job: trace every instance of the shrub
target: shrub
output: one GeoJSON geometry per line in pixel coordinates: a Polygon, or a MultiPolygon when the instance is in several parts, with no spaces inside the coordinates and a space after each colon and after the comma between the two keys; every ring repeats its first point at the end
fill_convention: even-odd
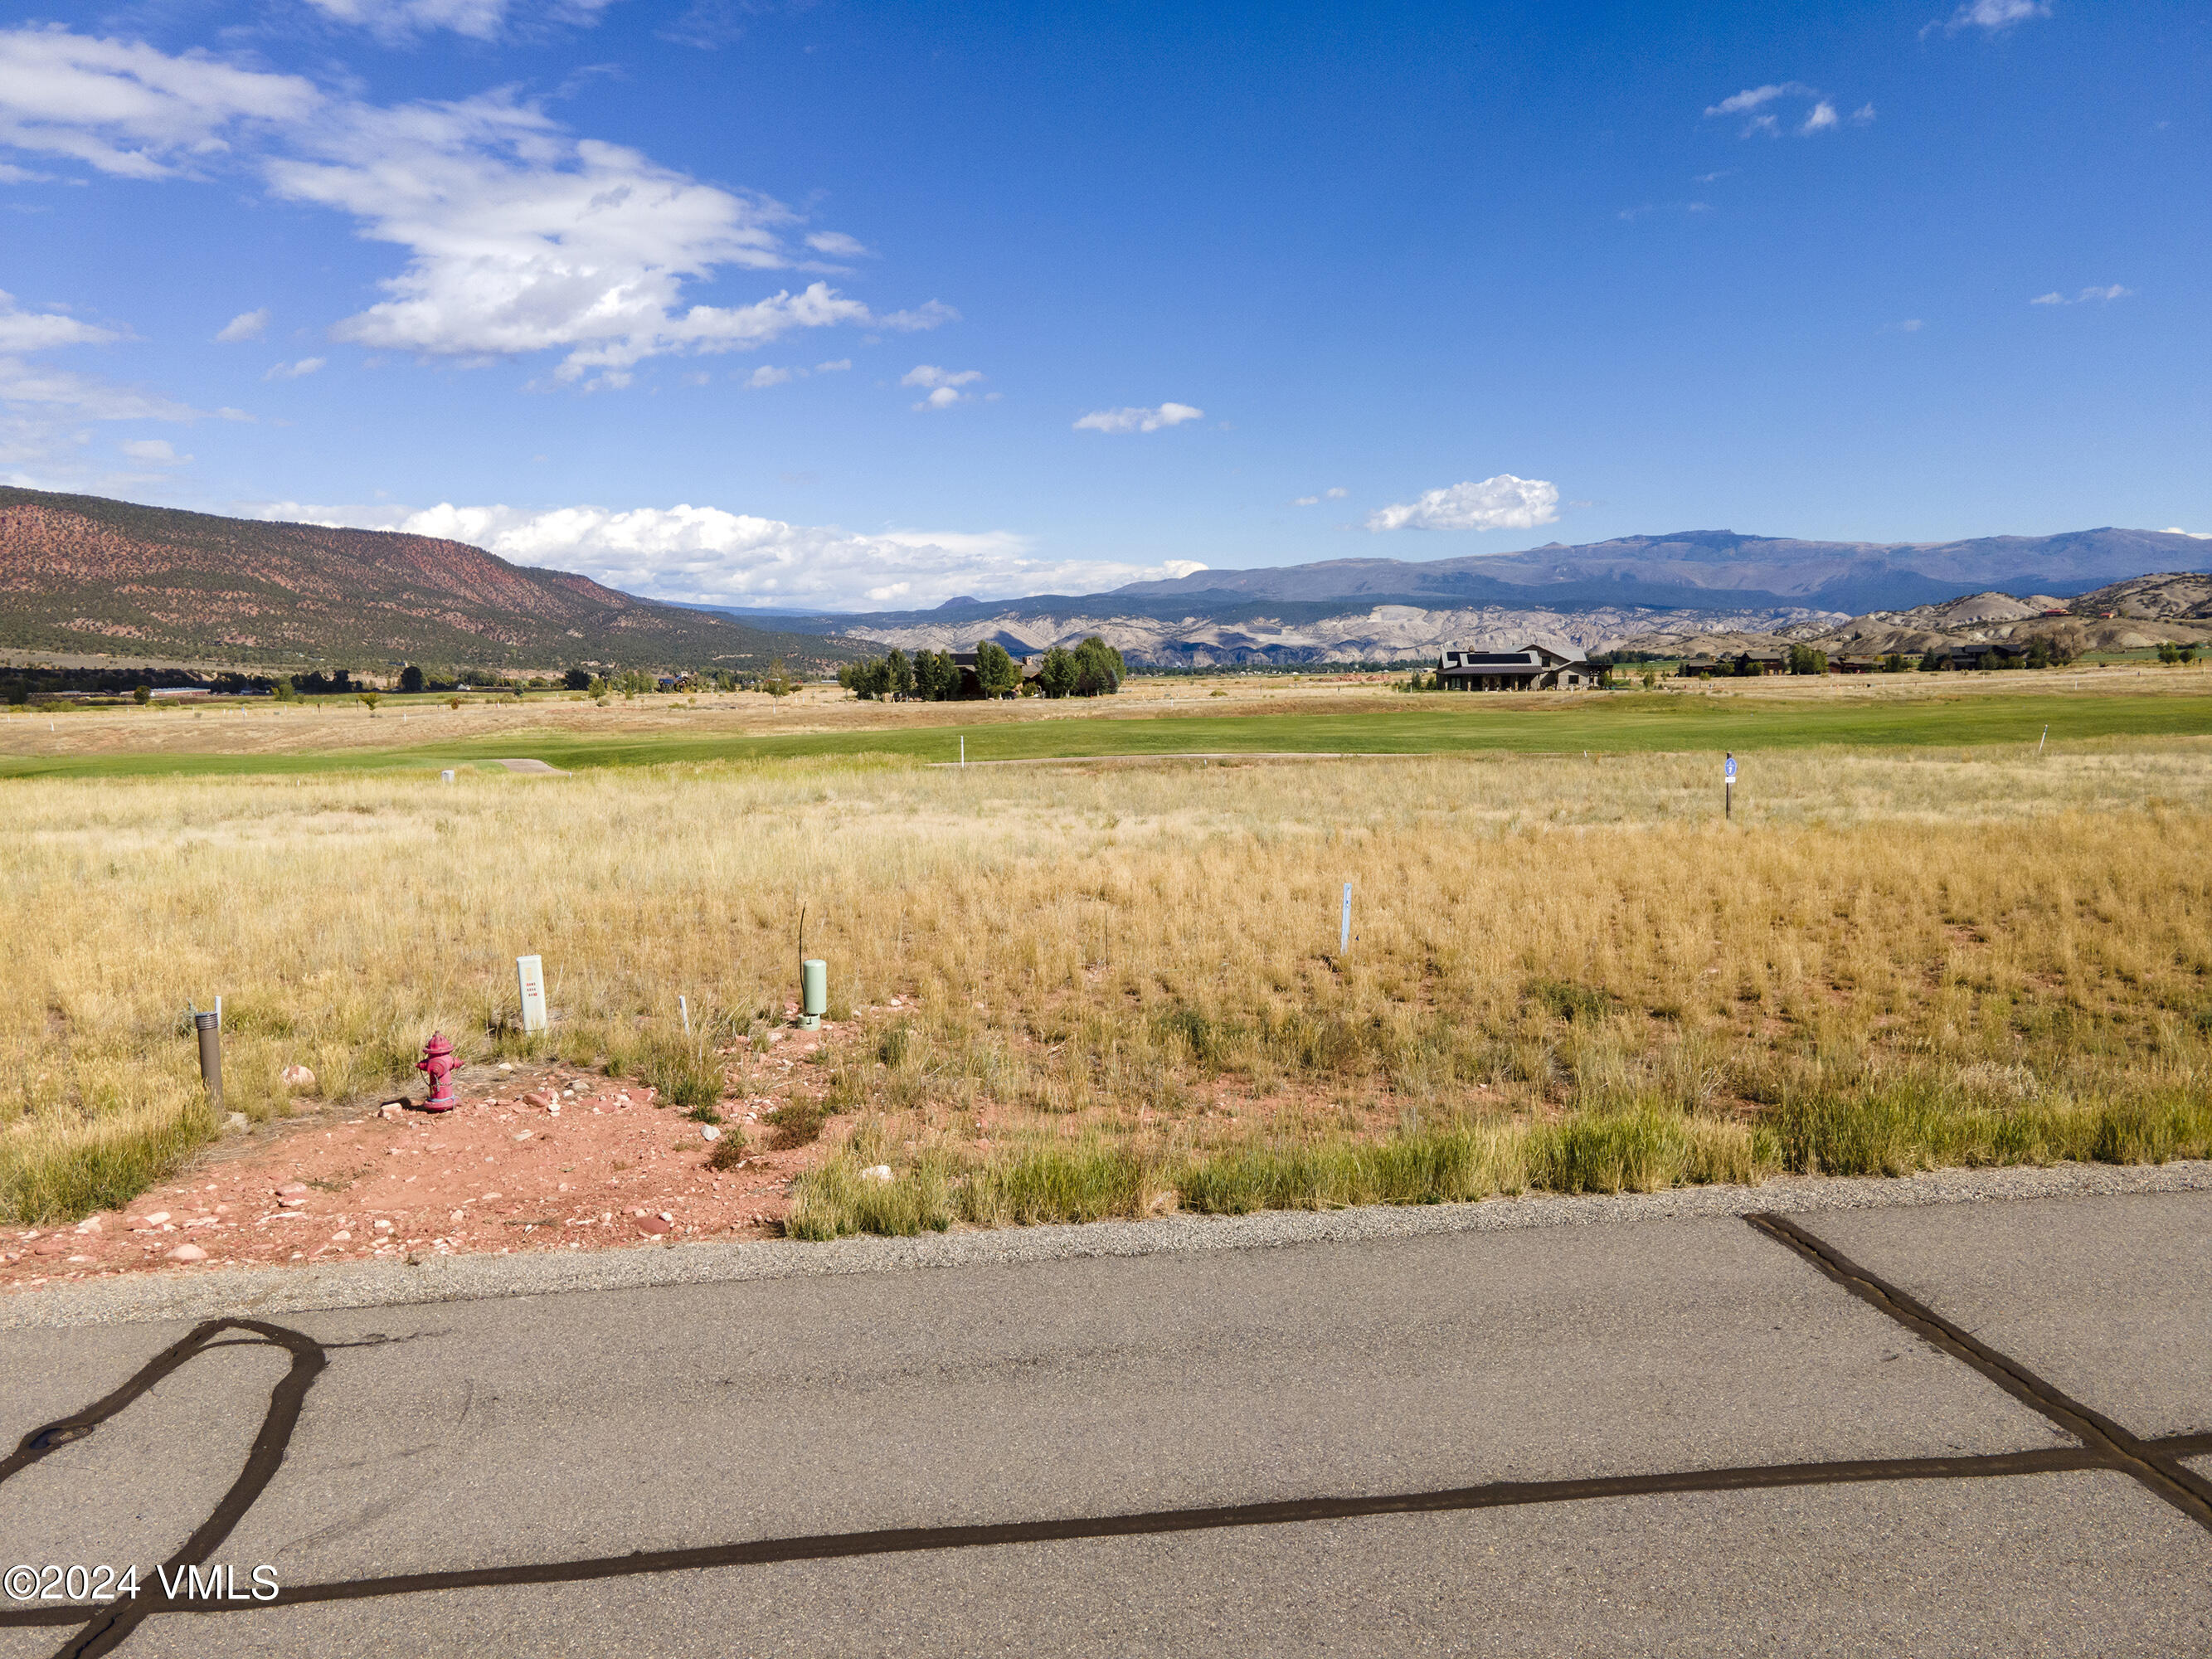
{"type": "Polygon", "coordinates": [[[662,1103],[686,1109],[713,1108],[722,1096],[724,1083],[722,1066],[710,1047],[699,1038],[660,1036],[647,1039],[623,1066],[647,1085],[657,1091],[662,1103]]]}
{"type": "Polygon", "coordinates": [[[708,1166],[719,1171],[726,1171],[734,1169],[747,1154],[748,1147],[743,1131],[735,1125],[725,1128],[720,1135],[713,1144],[708,1158],[708,1166]]]}
{"type": "Polygon", "coordinates": [[[818,1140],[829,1113],[821,1103],[804,1098],[793,1100],[767,1114],[763,1121],[772,1128],[771,1147],[786,1152],[818,1140]]]}

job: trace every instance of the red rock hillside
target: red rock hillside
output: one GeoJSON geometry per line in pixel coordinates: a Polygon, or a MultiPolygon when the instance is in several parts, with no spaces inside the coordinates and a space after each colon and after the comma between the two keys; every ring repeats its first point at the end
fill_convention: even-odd
{"type": "Polygon", "coordinates": [[[834,663],[859,654],[830,638],[759,630],[726,618],[641,600],[568,573],[518,567],[467,544],[390,532],[239,520],[76,495],[0,488],[0,648],[61,653],[99,653],[283,665],[416,663],[488,667],[601,665],[757,669],[780,657],[795,667],[834,663]]]}

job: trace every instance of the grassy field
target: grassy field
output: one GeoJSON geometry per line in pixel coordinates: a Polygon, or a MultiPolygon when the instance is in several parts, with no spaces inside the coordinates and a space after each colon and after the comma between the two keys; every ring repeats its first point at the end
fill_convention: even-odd
{"type": "MultiPolygon", "coordinates": [[[[833,969],[830,1155],[800,1187],[791,1224],[801,1236],[1194,1209],[1434,1199],[2060,1158],[2152,1158],[2212,1152],[2212,745],[2200,696],[2018,691],[1982,696],[1588,698],[1508,708],[1490,699],[1318,697],[1302,713],[1002,720],[970,738],[1087,754],[1180,747],[1351,749],[1342,732],[1484,750],[1369,760],[943,769],[887,753],[878,710],[783,711],[824,729],[738,734],[611,733],[629,758],[563,778],[349,769],[318,775],[27,777],[0,783],[11,833],[0,854],[10,919],[0,973],[0,1216],[52,1221],[121,1201],[208,1133],[180,1012],[224,995],[231,1106],[281,1112],[277,1069],[300,1060],[341,1097],[400,1080],[433,1025],[480,1054],[502,1042],[518,952],[545,957],[562,1053],[633,1068],[682,1063],[674,999],[687,994],[712,1046],[759,1034],[793,994],[798,923],[833,969]],[[1763,743],[1789,760],[1747,768],[1734,822],[1722,823],[1712,750],[1763,743]],[[723,759],[691,744],[860,743],[871,755],[723,759]],[[1338,896],[1354,884],[1356,943],[1338,951],[1338,896]]],[[[941,747],[944,725],[892,733],[941,747]]]]}
{"type": "Polygon", "coordinates": [[[1398,754],[1753,752],[1828,745],[1899,748],[2038,743],[2101,738],[2212,735],[2212,676],[2073,673],[1874,677],[1851,682],[1782,680],[1664,690],[1561,696],[1399,696],[1382,687],[1316,684],[1267,690],[1238,683],[1217,702],[1201,681],[1095,703],[876,705],[815,692],[776,707],[763,697],[711,698],[698,705],[657,696],[604,708],[559,701],[492,702],[452,712],[434,698],[386,705],[374,720],[360,707],[82,712],[0,721],[0,777],[242,776],[367,769],[426,772],[524,756],[566,769],[863,755],[948,763],[965,750],[970,763],[1211,753],[1398,754]]]}

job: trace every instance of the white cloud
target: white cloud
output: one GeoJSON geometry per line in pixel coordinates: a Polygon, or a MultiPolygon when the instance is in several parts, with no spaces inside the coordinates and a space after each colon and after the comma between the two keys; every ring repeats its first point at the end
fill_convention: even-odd
{"type": "Polygon", "coordinates": [[[1948,33],[1977,27],[1991,33],[2000,32],[2030,18],[2051,15],[2049,4],[2044,0],[1970,0],[1960,5],[1945,27],[1948,33]]]}
{"type": "Polygon", "coordinates": [[[326,366],[326,358],[311,356],[292,363],[279,362],[272,366],[262,378],[264,381],[299,379],[313,374],[326,366]]]}
{"type": "Polygon", "coordinates": [[[853,365],[850,357],[815,364],[813,373],[823,374],[849,371],[853,365]]]}
{"type": "Polygon", "coordinates": [[[918,365],[901,378],[902,386],[932,388],[925,398],[910,405],[916,411],[942,410],[973,397],[957,389],[986,378],[980,370],[948,371],[934,365],[918,365]]]}
{"type": "Polygon", "coordinates": [[[80,321],[62,313],[27,312],[18,309],[13,296],[0,289],[0,353],[33,351],[69,345],[111,343],[122,337],[117,331],[80,321]]]}
{"type": "Polygon", "coordinates": [[[118,386],[99,378],[26,362],[20,359],[0,357],[0,404],[31,405],[79,420],[155,420],[187,422],[201,417],[203,412],[156,394],[118,386]]]}
{"type": "Polygon", "coordinates": [[[27,169],[12,164],[0,163],[0,185],[7,185],[51,181],[52,175],[27,169]]]}
{"type": "Polygon", "coordinates": [[[1149,433],[1203,417],[1204,411],[1194,406],[1170,401],[1154,408],[1130,407],[1086,413],[1073,422],[1073,430],[1093,430],[1107,434],[1149,433]]]}
{"type": "Polygon", "coordinates": [[[1332,487],[1320,494],[1296,498],[1292,504],[1298,507],[1310,507],[1317,505],[1325,500],[1340,500],[1345,498],[1348,492],[1343,487],[1332,487]]]}
{"type": "Polygon", "coordinates": [[[139,440],[123,442],[118,447],[125,456],[141,463],[161,465],[172,465],[190,462],[193,458],[190,456],[179,456],[171,443],[165,440],[139,440]]]}
{"type": "MultiPolygon", "coordinates": [[[[306,0],[308,4],[332,22],[362,28],[386,43],[398,43],[431,31],[446,30],[471,38],[490,40],[505,33],[511,20],[508,0],[306,0]]],[[[612,0],[555,0],[555,3],[531,8],[544,21],[590,25],[612,0]]]]}
{"type": "Polygon", "coordinates": [[[494,97],[458,104],[380,111],[357,107],[315,140],[321,159],[272,161],[269,176],[278,195],[335,207],[362,218],[364,235],[408,247],[408,270],[382,284],[393,297],[338,324],[337,336],[368,346],[451,356],[509,356],[567,348],[556,379],[571,382],[594,370],[623,370],[653,355],[751,349],[795,330],[850,324],[884,329],[932,329],[957,314],[939,302],[884,315],[818,282],[739,306],[681,305],[683,285],[726,265],[764,270],[789,264],[779,234],[796,216],[777,202],[702,184],[625,147],[570,137],[538,111],[494,97]]]}
{"type": "Polygon", "coordinates": [[[308,118],[324,101],[313,85],[302,78],[234,67],[198,51],[172,58],[143,44],[76,35],[58,26],[0,31],[0,145],[72,158],[109,173],[145,179],[166,176],[227,151],[233,139],[259,124],[295,123],[308,118]]]}
{"type": "Polygon", "coordinates": [[[1324,491],[1324,498],[1329,500],[1340,500],[1347,497],[1348,490],[1342,487],[1333,487],[1324,491]]]}
{"type": "MultiPolygon", "coordinates": [[[[1794,81],[1749,88],[1706,107],[1703,113],[1708,118],[1741,115],[1748,117],[1741,135],[1747,137],[1758,134],[1778,137],[1783,131],[1778,116],[1765,107],[1783,100],[1808,100],[1811,107],[1794,130],[1800,137],[1838,128],[1842,121],[1833,103],[1815,88],[1794,81]]],[[[1874,106],[1869,102],[1854,112],[1850,119],[1862,125],[1875,118],[1874,106]]],[[[1702,183],[1725,174],[1713,174],[1698,180],[1702,183]]]]}
{"type": "Polygon", "coordinates": [[[232,343],[255,340],[260,337],[270,319],[270,308],[264,307],[234,316],[214,337],[217,343],[232,343]]]}
{"type": "Polygon", "coordinates": [[[1131,581],[1175,579],[1206,567],[1182,559],[1150,565],[1041,559],[1030,538],[1016,532],[894,530],[866,534],[692,506],[616,511],[589,506],[535,511],[503,506],[408,507],[322,507],[283,501],[258,508],[261,518],[395,530],[468,542],[516,562],[579,573],[625,591],[655,598],[732,605],[921,608],[958,595],[1096,591],[1131,581]]]}
{"type": "Polygon", "coordinates": [[[933,365],[918,365],[902,377],[899,385],[910,387],[957,387],[970,384],[985,378],[981,371],[973,369],[952,372],[933,365]]]}
{"type": "Polygon", "coordinates": [[[2109,302],[2133,295],[2134,291],[2118,283],[2106,286],[2093,286],[2082,289],[2070,300],[2059,292],[2052,291],[2033,298],[2027,302],[2035,306],[2061,306],[2073,304],[2109,302]]]}
{"type": "Polygon", "coordinates": [[[1897,331],[1908,333],[1921,331],[1924,326],[1923,320],[1919,319],[1906,319],[1895,325],[1897,331]]]}
{"type": "Polygon", "coordinates": [[[2168,526],[2165,533],[2185,535],[2192,538],[2212,540],[2212,532],[2189,532],[2179,526],[2168,526]]]}
{"type": "Polygon", "coordinates": [[[1415,502],[1388,506],[1369,515],[1367,529],[1376,532],[1405,529],[1485,531],[1503,528],[1531,528],[1556,521],[1559,492],[1551,483],[1502,474],[1478,482],[1468,482],[1425,492],[1415,502]]]}
{"type": "Polygon", "coordinates": [[[846,258],[872,257],[872,252],[855,238],[841,232],[827,231],[809,234],[804,239],[807,246],[816,251],[833,257],[846,258]]]}
{"type": "Polygon", "coordinates": [[[1739,92],[1705,109],[1704,112],[1708,117],[1744,113],[1759,108],[1769,102],[1784,96],[1816,96],[1813,88],[1797,82],[1765,85],[1739,92]]]}
{"type": "Polygon", "coordinates": [[[172,58],[143,45],[80,37],[57,27],[0,32],[0,145],[70,156],[108,172],[149,178],[207,167],[230,153],[259,169],[273,195],[350,214],[363,237],[405,249],[405,268],[383,283],[386,299],[336,325],[335,336],[373,348],[464,359],[564,351],[555,380],[608,387],[645,357],[751,349],[794,331],[846,324],[886,331],[931,330],[958,316],[940,301],[882,313],[818,281],[731,307],[686,303],[685,287],[727,270],[792,270],[805,262],[786,236],[805,234],[801,216],[769,198],[704,184],[629,148],[574,136],[536,107],[502,94],[384,108],[326,97],[304,79],[236,67],[199,53],[172,58]]]}
{"type": "Polygon", "coordinates": [[[745,384],[753,389],[764,389],[788,382],[793,378],[793,372],[791,368],[763,365],[756,368],[747,379],[745,384]]]}

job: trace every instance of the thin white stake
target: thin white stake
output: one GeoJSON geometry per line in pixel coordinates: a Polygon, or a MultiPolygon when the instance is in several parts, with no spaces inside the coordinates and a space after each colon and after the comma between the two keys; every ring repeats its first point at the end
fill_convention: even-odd
{"type": "Polygon", "coordinates": [[[219,995],[216,998],[215,1010],[217,1024],[216,1029],[220,1030],[222,1026],[222,997],[219,995]]]}
{"type": "Polygon", "coordinates": [[[684,1032],[688,1036],[691,1030],[688,1009],[688,998],[679,994],[679,1006],[682,1012],[683,1024],[684,1032]]]}
{"type": "Polygon", "coordinates": [[[1351,941],[1351,927],[1352,894],[1352,884],[1347,881],[1344,884],[1343,890],[1340,928],[1340,957],[1347,956],[1351,941]]]}
{"type": "Polygon", "coordinates": [[[960,737],[960,767],[964,769],[965,760],[964,756],[964,733],[960,737]]]}
{"type": "Polygon", "coordinates": [[[2039,757],[2043,754],[2048,734],[2048,725],[2046,724],[2043,728],[2042,735],[2039,741],[2039,746],[2038,752],[2039,757]]]}

